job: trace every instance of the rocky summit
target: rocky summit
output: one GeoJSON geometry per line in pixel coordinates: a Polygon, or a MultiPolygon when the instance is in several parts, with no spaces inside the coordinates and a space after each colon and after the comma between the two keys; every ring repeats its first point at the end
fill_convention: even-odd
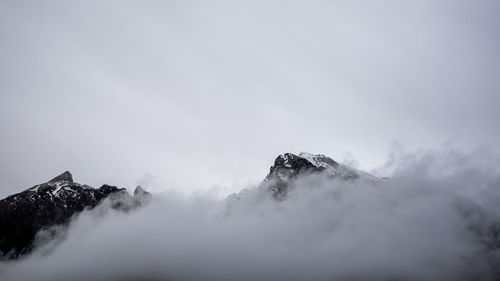
{"type": "Polygon", "coordinates": [[[32,250],[35,237],[40,230],[54,226],[67,224],[72,216],[86,209],[92,209],[108,197],[112,201],[111,208],[126,210],[139,206],[148,200],[152,195],[148,192],[144,191],[141,187],[137,187],[133,197],[129,195],[126,189],[108,185],[103,185],[99,188],[95,188],[74,182],[71,173],[67,171],[45,183],[36,185],[26,190],[0,200],[0,257],[7,258],[15,258],[32,250]]]}
{"type": "Polygon", "coordinates": [[[327,177],[334,178],[338,178],[344,180],[354,180],[363,177],[374,179],[376,177],[339,163],[332,159],[324,155],[301,152],[297,155],[290,153],[286,153],[278,156],[271,167],[269,173],[266,177],[264,182],[269,188],[272,191],[275,198],[281,199],[286,196],[288,187],[294,180],[303,175],[318,173],[324,173],[327,177]]]}

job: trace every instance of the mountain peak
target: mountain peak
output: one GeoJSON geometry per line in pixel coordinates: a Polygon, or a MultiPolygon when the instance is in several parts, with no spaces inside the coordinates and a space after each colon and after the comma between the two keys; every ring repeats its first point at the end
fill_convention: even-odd
{"type": "Polygon", "coordinates": [[[141,206],[149,201],[152,195],[138,186],[132,198],[126,189],[104,184],[99,188],[95,188],[85,185],[74,183],[70,171],[65,172],[49,181],[32,187],[23,191],[0,200],[0,260],[5,259],[16,258],[21,255],[29,253],[35,246],[37,232],[43,229],[48,229],[54,226],[65,226],[70,222],[72,217],[87,209],[93,209],[107,198],[111,201],[110,207],[118,210],[127,211],[141,206]]]}
{"type": "Polygon", "coordinates": [[[73,180],[72,175],[69,171],[65,171],[65,172],[57,176],[49,181],[49,182],[53,183],[54,182],[64,181],[68,182],[73,183],[73,180]]]}
{"type": "Polygon", "coordinates": [[[145,191],[142,187],[141,185],[137,185],[134,191],[134,195],[145,193],[145,191]]]}
{"type": "Polygon", "coordinates": [[[287,192],[288,186],[291,183],[300,176],[303,175],[317,173],[322,173],[331,178],[338,178],[344,180],[354,180],[365,174],[370,177],[373,177],[366,173],[361,173],[355,169],[339,163],[327,156],[320,154],[315,154],[303,152],[298,154],[286,153],[280,155],[275,159],[274,163],[265,179],[270,184],[269,188],[273,191],[275,198],[284,198],[287,192]]]}

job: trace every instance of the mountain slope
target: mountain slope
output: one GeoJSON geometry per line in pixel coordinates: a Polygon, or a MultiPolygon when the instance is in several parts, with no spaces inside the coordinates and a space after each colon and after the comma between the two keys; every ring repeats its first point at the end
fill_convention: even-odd
{"type": "Polygon", "coordinates": [[[129,195],[126,189],[108,185],[104,185],[99,188],[95,188],[74,182],[71,173],[67,171],[45,183],[34,186],[22,192],[12,195],[0,200],[0,255],[15,257],[29,252],[33,247],[33,241],[38,231],[53,226],[67,223],[73,215],[77,214],[85,209],[92,209],[107,198],[111,199],[113,208],[127,209],[139,205],[151,195],[138,186],[133,198],[129,195]]]}

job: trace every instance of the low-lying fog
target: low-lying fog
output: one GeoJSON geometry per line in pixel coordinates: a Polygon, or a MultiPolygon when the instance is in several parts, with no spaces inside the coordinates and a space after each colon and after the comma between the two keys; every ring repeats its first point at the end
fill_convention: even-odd
{"type": "Polygon", "coordinates": [[[61,242],[44,244],[30,256],[20,261],[0,265],[0,280],[247,280],[491,280],[499,276],[499,251],[486,248],[471,229],[475,226],[484,227],[500,213],[500,157],[487,149],[479,149],[468,153],[451,150],[433,151],[394,155],[386,166],[380,169],[379,173],[391,171],[390,178],[374,182],[366,181],[346,182],[327,179],[321,176],[305,177],[293,184],[286,200],[276,202],[267,191],[251,186],[240,193],[243,199],[234,201],[220,200],[208,193],[189,197],[173,193],[154,194],[154,199],[149,205],[129,213],[110,210],[105,204],[95,210],[85,212],[73,221],[67,231],[61,231],[61,242]],[[479,205],[488,211],[482,214],[479,205]]]}

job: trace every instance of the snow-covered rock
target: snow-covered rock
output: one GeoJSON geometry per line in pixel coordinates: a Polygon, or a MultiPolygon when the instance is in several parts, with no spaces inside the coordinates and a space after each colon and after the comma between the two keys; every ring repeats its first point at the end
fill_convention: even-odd
{"type": "Polygon", "coordinates": [[[104,200],[110,198],[112,208],[123,210],[129,210],[142,204],[151,194],[141,189],[137,190],[133,197],[129,195],[126,189],[108,185],[104,185],[99,188],[95,188],[74,182],[71,173],[67,171],[45,183],[34,186],[22,192],[12,195],[0,200],[0,255],[14,257],[28,252],[32,249],[34,239],[38,231],[57,225],[62,225],[68,223],[71,217],[86,209],[92,209],[104,200]]]}
{"type": "Polygon", "coordinates": [[[269,173],[266,177],[264,182],[273,193],[276,198],[281,199],[285,197],[287,193],[287,189],[289,184],[300,176],[315,173],[323,173],[329,177],[345,180],[355,180],[361,178],[377,179],[376,178],[364,172],[359,171],[355,169],[339,163],[325,155],[302,152],[297,155],[290,153],[286,153],[278,156],[271,167],[269,173]]]}

